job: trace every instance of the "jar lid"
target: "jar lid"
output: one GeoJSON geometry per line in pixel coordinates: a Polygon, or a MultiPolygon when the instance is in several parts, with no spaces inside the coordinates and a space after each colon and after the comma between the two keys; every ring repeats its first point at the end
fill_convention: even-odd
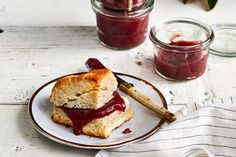
{"type": "Polygon", "coordinates": [[[215,36],[215,38],[213,42],[210,47],[210,53],[216,55],[226,57],[236,57],[236,24],[216,24],[218,25],[213,25],[212,28],[214,32],[215,36]]]}

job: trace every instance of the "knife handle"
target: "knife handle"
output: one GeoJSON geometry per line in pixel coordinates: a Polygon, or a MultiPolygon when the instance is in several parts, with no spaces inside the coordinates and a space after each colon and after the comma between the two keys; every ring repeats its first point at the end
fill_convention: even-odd
{"type": "MultiPolygon", "coordinates": [[[[119,85],[119,89],[123,92],[129,95],[139,102],[141,104],[147,107],[157,113],[159,116],[160,117],[170,122],[172,122],[176,120],[176,116],[172,113],[164,108],[159,106],[156,102],[152,101],[149,97],[142,93],[136,90],[132,84],[125,82],[124,82],[119,85]]],[[[98,59],[94,58],[89,58],[86,62],[85,64],[87,68],[91,70],[98,69],[102,69],[106,68],[98,59]]]]}
{"type": "Polygon", "coordinates": [[[134,86],[128,86],[127,88],[127,84],[122,84],[118,87],[120,87],[120,90],[134,98],[136,100],[143,105],[157,113],[159,116],[160,117],[168,121],[168,122],[172,122],[176,120],[176,116],[172,113],[163,107],[160,107],[156,102],[152,100],[147,96],[133,87],[134,86]]]}

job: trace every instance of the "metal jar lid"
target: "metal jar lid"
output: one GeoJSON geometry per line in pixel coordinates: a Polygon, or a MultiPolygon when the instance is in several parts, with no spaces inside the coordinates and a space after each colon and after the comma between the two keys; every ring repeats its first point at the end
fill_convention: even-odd
{"type": "Polygon", "coordinates": [[[218,25],[213,25],[212,28],[214,32],[215,36],[214,42],[211,44],[210,49],[210,53],[216,55],[226,57],[236,57],[236,24],[216,24],[218,25]]]}

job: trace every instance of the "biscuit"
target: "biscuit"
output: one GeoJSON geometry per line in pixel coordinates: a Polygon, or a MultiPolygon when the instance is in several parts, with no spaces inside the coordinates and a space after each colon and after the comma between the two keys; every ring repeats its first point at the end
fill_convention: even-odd
{"type": "MultiPolygon", "coordinates": [[[[112,131],[113,130],[132,118],[134,116],[134,112],[131,106],[130,104],[129,106],[128,99],[126,98],[122,98],[124,99],[126,104],[126,108],[124,112],[117,110],[108,116],[102,117],[104,118],[95,119],[90,122],[84,126],[83,127],[82,132],[85,134],[102,138],[107,138],[111,135],[112,131]]],[[[56,123],[61,124],[67,126],[72,126],[73,124],[72,122],[63,110],[58,107],[54,105],[52,115],[52,120],[56,123]]]]}
{"type": "Polygon", "coordinates": [[[113,92],[115,91],[117,87],[117,83],[116,79],[111,70],[107,69],[101,69],[97,70],[94,70],[84,74],[78,75],[73,75],[64,77],[58,80],[54,86],[51,93],[50,100],[53,105],[66,107],[71,108],[95,109],[97,109],[104,105],[107,101],[109,101],[112,97],[113,92]]]}

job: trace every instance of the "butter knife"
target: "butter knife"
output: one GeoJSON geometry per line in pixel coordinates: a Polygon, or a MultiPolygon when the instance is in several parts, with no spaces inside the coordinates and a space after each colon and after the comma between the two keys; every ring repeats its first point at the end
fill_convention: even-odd
{"type": "MultiPolygon", "coordinates": [[[[130,96],[140,103],[146,107],[147,107],[158,114],[159,117],[164,119],[168,121],[168,122],[172,122],[176,120],[176,116],[165,108],[159,106],[155,101],[151,100],[148,96],[141,92],[136,89],[133,84],[127,82],[121,78],[116,75],[115,76],[116,78],[118,83],[118,87],[121,91],[130,96]]],[[[94,58],[89,58],[86,62],[85,64],[88,69],[91,70],[100,69],[104,69],[106,68],[98,59],[94,58]]]]}

